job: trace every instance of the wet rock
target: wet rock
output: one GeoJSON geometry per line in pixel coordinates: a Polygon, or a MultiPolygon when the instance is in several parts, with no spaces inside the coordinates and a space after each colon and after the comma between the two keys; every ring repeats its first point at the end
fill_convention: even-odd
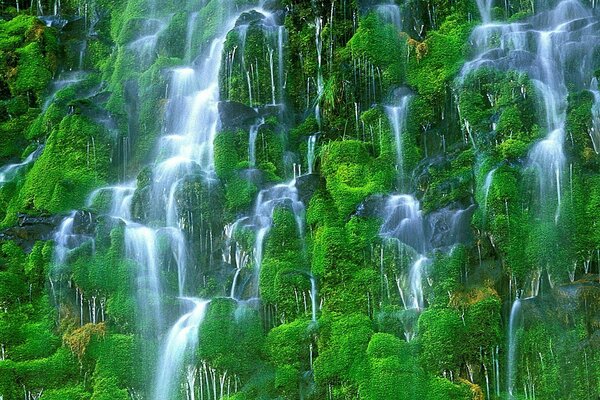
{"type": "Polygon", "coordinates": [[[219,117],[221,122],[221,130],[229,130],[233,131],[238,129],[247,130],[253,125],[254,125],[259,117],[259,114],[252,108],[241,103],[230,101],[223,101],[218,104],[219,117]]]}
{"type": "Polygon", "coordinates": [[[96,219],[95,215],[88,211],[77,211],[74,216],[73,229],[74,234],[87,235],[93,235],[95,231],[96,225],[96,219]]]}
{"type": "Polygon", "coordinates": [[[49,216],[32,216],[24,214],[19,214],[17,225],[0,231],[0,241],[4,241],[13,240],[22,248],[29,253],[36,241],[51,239],[54,231],[62,221],[62,216],[55,215],[49,216]]]}
{"type": "Polygon", "coordinates": [[[321,182],[321,177],[317,174],[307,174],[296,178],[296,187],[301,201],[308,207],[310,200],[318,188],[321,182]]]}
{"type": "Polygon", "coordinates": [[[86,22],[85,18],[81,17],[77,17],[65,22],[64,26],[62,28],[61,33],[66,37],[70,38],[79,37],[85,34],[87,29],[86,22]]]}
{"type": "Polygon", "coordinates": [[[385,207],[386,200],[384,196],[379,194],[370,196],[363,201],[357,208],[356,215],[362,217],[381,217],[382,211],[385,207]]]}
{"type": "Polygon", "coordinates": [[[239,18],[237,20],[235,26],[242,26],[246,25],[255,24],[265,19],[265,15],[257,11],[253,10],[249,11],[242,14],[241,14],[239,18]]]}
{"type": "Polygon", "coordinates": [[[459,243],[468,243],[472,238],[470,222],[477,205],[472,204],[465,208],[450,206],[429,214],[425,218],[425,226],[426,236],[430,238],[431,248],[444,248],[459,243]]]}
{"type": "Polygon", "coordinates": [[[283,111],[283,105],[276,105],[270,104],[262,107],[258,110],[258,114],[259,114],[261,118],[277,117],[281,115],[283,111]]]}

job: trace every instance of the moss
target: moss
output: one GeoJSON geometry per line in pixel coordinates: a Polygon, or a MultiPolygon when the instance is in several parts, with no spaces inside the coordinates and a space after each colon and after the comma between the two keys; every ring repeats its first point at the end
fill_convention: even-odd
{"type": "Polygon", "coordinates": [[[434,373],[440,373],[444,371],[453,371],[459,368],[463,349],[461,343],[465,334],[464,327],[459,313],[454,310],[442,308],[432,308],[423,312],[419,319],[419,330],[421,338],[422,352],[420,356],[423,367],[434,373]]]}
{"type": "Polygon", "coordinates": [[[399,85],[404,81],[404,76],[406,67],[404,64],[406,57],[408,36],[398,34],[395,27],[389,24],[384,24],[375,13],[371,13],[360,20],[359,26],[356,32],[349,42],[347,48],[350,53],[352,58],[358,60],[367,60],[375,67],[381,69],[381,84],[383,93],[386,93],[389,88],[399,85]]]}
{"type": "Polygon", "coordinates": [[[348,140],[332,142],[323,149],[322,164],[322,172],[326,180],[326,184],[341,217],[345,217],[351,214],[362,200],[373,194],[385,192],[390,187],[394,175],[390,165],[383,162],[383,160],[375,159],[370,155],[366,146],[362,142],[348,140]]]}
{"type": "Polygon", "coordinates": [[[82,115],[71,115],[64,118],[58,127],[52,131],[43,153],[27,175],[24,184],[19,193],[10,203],[5,222],[10,223],[16,216],[16,212],[64,212],[81,206],[88,192],[106,181],[109,162],[109,146],[106,135],[103,129],[82,115]]]}
{"type": "Polygon", "coordinates": [[[214,368],[247,378],[250,373],[260,364],[261,350],[263,345],[264,337],[261,324],[255,311],[247,308],[240,308],[236,310],[236,305],[231,299],[217,299],[210,302],[205,320],[200,328],[199,337],[203,344],[198,350],[200,358],[205,360],[214,368]]]}
{"type": "Polygon", "coordinates": [[[407,70],[407,81],[411,86],[416,88],[419,94],[429,103],[437,104],[444,99],[446,89],[459,71],[464,59],[465,47],[466,40],[473,25],[460,23],[460,15],[450,15],[444,22],[438,30],[429,32],[425,41],[421,44],[411,41],[410,61],[407,70]]]}
{"type": "Polygon", "coordinates": [[[345,382],[353,387],[351,391],[356,392],[359,385],[365,378],[368,370],[368,365],[366,358],[366,351],[373,333],[369,319],[365,316],[360,314],[350,314],[338,317],[333,317],[330,322],[331,325],[327,327],[328,333],[320,337],[319,345],[320,352],[314,364],[314,371],[315,381],[321,385],[338,381],[345,382]]]}

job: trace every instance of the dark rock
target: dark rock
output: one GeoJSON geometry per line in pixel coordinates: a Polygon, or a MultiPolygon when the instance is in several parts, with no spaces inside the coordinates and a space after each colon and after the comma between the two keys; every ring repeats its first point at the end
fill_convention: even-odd
{"type": "Polygon", "coordinates": [[[378,194],[370,196],[363,201],[357,208],[356,215],[362,217],[381,217],[384,209],[386,200],[383,195],[378,194]]]}
{"type": "Polygon", "coordinates": [[[247,130],[253,125],[254,125],[259,117],[258,113],[252,108],[241,103],[230,101],[221,101],[218,106],[219,116],[221,123],[221,130],[236,130],[238,129],[247,130]]]}
{"type": "Polygon", "coordinates": [[[251,11],[243,13],[240,16],[237,20],[235,26],[240,26],[254,24],[260,22],[265,19],[265,15],[257,11],[253,10],[251,10],[251,11]]]}
{"type": "Polygon", "coordinates": [[[49,216],[32,216],[24,214],[19,214],[17,225],[0,231],[0,241],[4,241],[13,240],[28,253],[37,241],[51,239],[55,230],[62,221],[62,216],[55,215],[49,216]]]}
{"type": "Polygon", "coordinates": [[[85,35],[87,29],[86,22],[85,18],[81,17],[77,17],[68,21],[66,21],[63,27],[61,33],[67,37],[71,38],[80,36],[85,35]]]}
{"type": "Polygon", "coordinates": [[[258,113],[261,118],[277,117],[281,115],[284,110],[282,105],[275,104],[275,105],[271,104],[261,107],[258,111],[258,113]]]}
{"type": "Polygon", "coordinates": [[[95,215],[88,211],[77,211],[74,216],[73,229],[73,233],[81,235],[92,235],[95,231],[96,224],[96,220],[95,215]]]}
{"type": "Polygon", "coordinates": [[[425,218],[425,225],[426,237],[430,237],[431,248],[442,248],[451,246],[458,243],[468,243],[471,239],[471,233],[470,222],[477,205],[472,204],[465,208],[447,207],[435,212],[428,214],[425,218]]]}
{"type": "Polygon", "coordinates": [[[305,204],[303,205],[308,206],[310,200],[318,188],[321,183],[321,179],[320,175],[316,174],[307,174],[296,178],[296,186],[300,200],[305,204]]]}
{"type": "Polygon", "coordinates": [[[252,183],[258,187],[262,187],[266,180],[264,172],[259,169],[253,168],[249,168],[240,171],[236,174],[242,179],[252,183]]]}

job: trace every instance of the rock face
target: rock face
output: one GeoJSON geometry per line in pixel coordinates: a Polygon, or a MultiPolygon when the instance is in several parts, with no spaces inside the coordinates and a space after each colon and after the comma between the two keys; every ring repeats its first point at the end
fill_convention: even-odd
{"type": "Polygon", "coordinates": [[[31,216],[24,214],[20,214],[19,216],[17,225],[6,229],[0,232],[0,241],[7,240],[13,240],[26,251],[30,251],[36,241],[51,239],[54,231],[60,223],[63,217],[57,215],[49,216],[31,216]]]}
{"type": "Polygon", "coordinates": [[[307,174],[296,178],[296,186],[300,199],[306,206],[309,204],[310,200],[318,188],[321,183],[321,179],[320,175],[316,174],[307,174]]]}
{"type": "Polygon", "coordinates": [[[218,106],[219,116],[221,123],[221,127],[223,131],[233,131],[238,129],[247,130],[255,123],[259,115],[254,109],[241,103],[230,101],[221,101],[218,106]]]}
{"type": "MultiPolygon", "coordinates": [[[[32,216],[25,214],[20,214],[17,225],[6,229],[0,232],[0,241],[9,240],[13,240],[22,248],[27,252],[31,250],[36,242],[42,240],[49,240],[53,239],[54,233],[61,223],[64,217],[59,215],[32,216]]],[[[87,211],[77,211],[74,216],[73,229],[73,234],[93,236],[96,226],[96,219],[95,215],[87,211]]]]}

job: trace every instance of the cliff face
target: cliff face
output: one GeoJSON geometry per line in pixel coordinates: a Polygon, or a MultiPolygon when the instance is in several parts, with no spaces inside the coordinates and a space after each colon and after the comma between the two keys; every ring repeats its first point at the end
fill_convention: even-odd
{"type": "Polygon", "coordinates": [[[600,396],[600,176],[600,93],[597,82],[600,66],[600,17],[593,2],[571,0],[534,2],[478,0],[335,1],[159,0],[68,0],[21,2],[0,5],[0,396],[0,400],[250,399],[590,399],[600,396]]]}

